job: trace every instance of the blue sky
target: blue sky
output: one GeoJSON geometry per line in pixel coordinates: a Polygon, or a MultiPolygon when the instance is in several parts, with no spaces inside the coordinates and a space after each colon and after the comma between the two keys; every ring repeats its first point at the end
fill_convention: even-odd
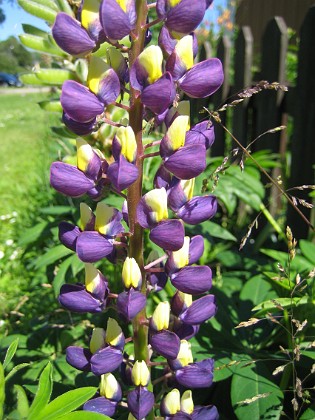
{"type": "MultiPolygon", "coordinates": [[[[4,23],[0,25],[0,40],[4,40],[12,35],[17,37],[23,32],[21,24],[26,23],[30,24],[39,28],[47,30],[48,28],[44,21],[33,16],[24,11],[17,3],[12,4],[5,2],[1,5],[4,9],[6,15],[6,19],[4,23]]],[[[208,10],[206,18],[207,20],[214,19],[216,22],[217,14],[215,8],[212,10],[208,10]]],[[[215,0],[215,5],[220,5],[224,4],[226,0],[215,0]]]]}

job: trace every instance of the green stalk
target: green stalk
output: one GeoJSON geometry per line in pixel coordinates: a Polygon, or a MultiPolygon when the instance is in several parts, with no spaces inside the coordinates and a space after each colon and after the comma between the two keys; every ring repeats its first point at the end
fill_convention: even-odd
{"type": "MultiPolygon", "coordinates": [[[[143,229],[136,221],[136,211],[137,205],[142,196],[143,161],[141,157],[143,155],[142,126],[143,106],[138,96],[138,92],[131,88],[130,97],[130,102],[129,123],[135,134],[137,145],[137,155],[136,162],[139,172],[139,176],[136,182],[128,188],[127,198],[129,219],[129,225],[132,235],[129,242],[129,256],[136,260],[143,274],[143,279],[141,292],[146,296],[146,287],[143,256],[143,229]]],[[[146,0],[136,0],[137,18],[136,28],[133,32],[134,38],[129,54],[129,66],[131,67],[134,62],[143,50],[146,30],[144,27],[146,23],[148,9],[146,0]]],[[[145,308],[135,318],[133,322],[133,332],[135,359],[149,361],[148,346],[148,327],[143,323],[147,320],[145,308]]]]}

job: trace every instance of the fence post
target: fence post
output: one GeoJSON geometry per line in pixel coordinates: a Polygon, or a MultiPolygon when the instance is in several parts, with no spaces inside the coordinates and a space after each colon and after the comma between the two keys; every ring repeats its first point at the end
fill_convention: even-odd
{"type": "MultiPolygon", "coordinates": [[[[243,26],[239,32],[236,39],[235,44],[234,69],[235,69],[234,78],[233,93],[235,94],[246,87],[250,87],[252,80],[252,75],[253,45],[253,38],[251,30],[249,26],[243,26]]],[[[248,114],[248,108],[249,100],[247,99],[233,109],[233,134],[240,142],[243,146],[247,146],[249,121],[248,114]]]]}
{"type": "MultiPolygon", "coordinates": [[[[282,17],[274,17],[268,24],[264,33],[262,43],[262,58],[260,79],[270,82],[274,82],[285,83],[286,56],[288,43],[287,27],[285,22],[282,17]]],[[[256,113],[257,117],[256,120],[255,137],[271,129],[281,125],[282,121],[281,108],[284,92],[267,91],[261,93],[255,97],[256,113]]],[[[279,152],[280,146],[280,132],[273,134],[267,134],[258,140],[253,149],[256,150],[268,149],[274,152],[279,152]]]]}
{"type": "MultiPolygon", "coordinates": [[[[224,103],[229,95],[230,89],[230,83],[229,76],[231,61],[231,42],[228,36],[224,35],[220,40],[217,48],[217,52],[216,56],[221,60],[223,66],[224,74],[224,82],[220,89],[211,97],[211,101],[214,105],[215,109],[219,107],[222,103],[224,103]]],[[[216,139],[211,149],[211,156],[220,156],[224,155],[225,151],[225,140],[226,134],[224,130],[217,124],[215,124],[215,133],[216,139]]],[[[226,113],[222,113],[221,116],[222,123],[225,124],[226,122],[226,113]]]]}
{"type": "MultiPolygon", "coordinates": [[[[315,53],[314,49],[315,41],[315,4],[309,10],[305,18],[300,31],[300,42],[298,58],[298,71],[295,106],[294,113],[294,128],[292,142],[292,151],[291,174],[289,183],[289,187],[301,186],[301,185],[314,183],[314,171],[313,166],[315,162],[315,81],[314,77],[315,73],[315,53]]],[[[294,209],[289,205],[287,223],[292,228],[294,236],[298,238],[306,238],[308,234],[309,229],[306,223],[299,217],[294,209]]],[[[291,191],[292,194],[309,201],[306,191],[291,191]]],[[[299,207],[308,218],[310,218],[311,210],[299,205],[299,207]]]]}

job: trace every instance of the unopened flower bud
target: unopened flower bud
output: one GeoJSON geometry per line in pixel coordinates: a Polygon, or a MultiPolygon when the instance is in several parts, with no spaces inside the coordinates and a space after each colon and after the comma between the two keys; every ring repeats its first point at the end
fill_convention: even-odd
{"type": "Polygon", "coordinates": [[[160,302],[153,313],[150,322],[150,327],[156,331],[160,331],[164,329],[168,329],[169,325],[170,313],[170,306],[169,302],[165,301],[167,302],[160,302]]]}
{"type": "Polygon", "coordinates": [[[124,284],[127,289],[129,289],[132,287],[136,289],[140,287],[141,286],[142,278],[141,270],[140,270],[139,266],[134,258],[131,258],[127,257],[123,265],[122,273],[122,277],[124,284]]]}
{"type": "Polygon", "coordinates": [[[144,360],[140,361],[137,360],[134,364],[131,375],[134,385],[139,386],[145,386],[149,383],[150,377],[150,373],[145,361],[144,360]]]}
{"type": "Polygon", "coordinates": [[[100,391],[100,395],[108,399],[115,401],[120,401],[120,400],[122,396],[121,388],[118,382],[115,377],[112,373],[109,373],[101,375],[100,391]]]}
{"type": "Polygon", "coordinates": [[[107,323],[106,336],[106,340],[105,338],[106,343],[114,347],[117,347],[121,349],[124,347],[125,339],[122,330],[115,319],[111,318],[109,318],[107,323]]]}
{"type": "Polygon", "coordinates": [[[90,342],[90,350],[93,354],[102,348],[106,347],[105,346],[105,332],[103,328],[94,328],[92,334],[90,342]]]}
{"type": "Polygon", "coordinates": [[[161,403],[161,413],[165,416],[175,415],[181,409],[180,394],[179,390],[177,389],[173,389],[172,391],[167,394],[166,395],[163,399],[161,403]]]}
{"type": "Polygon", "coordinates": [[[194,410],[194,405],[192,397],[192,391],[190,390],[186,390],[183,394],[180,401],[180,408],[184,413],[191,414],[194,410]]]}

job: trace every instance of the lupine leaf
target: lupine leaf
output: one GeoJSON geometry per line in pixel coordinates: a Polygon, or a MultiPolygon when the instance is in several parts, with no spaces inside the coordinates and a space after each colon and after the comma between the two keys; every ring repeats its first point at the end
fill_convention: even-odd
{"type": "Polygon", "coordinates": [[[56,205],[58,206],[53,206],[45,207],[41,208],[40,211],[42,214],[55,215],[63,215],[73,213],[75,210],[75,208],[71,206],[60,206],[56,205]]]}
{"type": "Polygon", "coordinates": [[[105,415],[94,412],[84,411],[75,411],[58,418],[58,420],[111,420],[111,418],[105,415]]]}
{"type": "Polygon", "coordinates": [[[66,256],[72,253],[73,253],[73,251],[67,248],[62,245],[58,245],[53,248],[49,250],[43,255],[36,259],[35,263],[35,267],[38,268],[44,267],[49,265],[66,256]]]}
{"type": "Polygon", "coordinates": [[[51,9],[51,8],[30,0],[18,0],[18,4],[26,11],[30,14],[45,20],[46,21],[50,23],[54,23],[57,12],[56,10],[51,9]]]}
{"type": "Polygon", "coordinates": [[[305,240],[300,240],[299,242],[299,246],[304,256],[314,265],[315,265],[315,244],[305,240]]]}
{"type": "Polygon", "coordinates": [[[53,420],[69,413],[81,406],[95,394],[98,388],[92,387],[85,387],[83,388],[76,389],[67,392],[58,397],[48,404],[44,410],[39,414],[37,420],[53,420]]]}
{"type": "Polygon", "coordinates": [[[3,364],[3,369],[5,369],[8,365],[14,356],[16,352],[18,346],[19,340],[18,338],[12,342],[9,347],[6,353],[6,355],[3,364]]]}
{"type": "Polygon", "coordinates": [[[20,370],[24,368],[29,366],[31,364],[29,363],[22,363],[16,366],[11,370],[10,371],[6,376],[5,379],[5,381],[7,381],[16,373],[20,370]]]}
{"type": "Polygon", "coordinates": [[[315,416],[315,404],[313,404],[313,406],[308,408],[302,415],[300,418],[300,420],[314,420],[315,416]]]}
{"type": "Polygon", "coordinates": [[[38,388],[34,399],[30,409],[28,420],[33,420],[31,419],[37,420],[42,412],[42,411],[47,405],[49,401],[51,395],[53,383],[52,378],[52,366],[50,362],[48,363],[40,375],[38,388]]]}
{"type": "Polygon", "coordinates": [[[29,412],[29,404],[28,399],[24,390],[22,387],[22,386],[14,384],[14,391],[16,392],[17,396],[17,410],[21,417],[21,418],[25,418],[28,416],[29,412]]]}
{"type": "Polygon", "coordinates": [[[252,311],[259,311],[259,313],[254,315],[259,316],[268,312],[280,311],[279,310],[279,306],[280,306],[285,309],[292,306],[295,307],[309,303],[308,302],[308,296],[304,296],[300,298],[296,297],[291,299],[292,298],[277,298],[272,300],[268,300],[259,304],[252,309],[252,311]]]}
{"type": "Polygon", "coordinates": [[[65,283],[65,276],[73,260],[73,256],[70,256],[61,263],[58,269],[58,271],[53,281],[53,287],[55,295],[56,296],[58,296],[60,291],[61,286],[65,283]]]}
{"type": "Polygon", "coordinates": [[[23,246],[23,247],[31,243],[34,243],[42,234],[45,228],[47,227],[48,223],[46,222],[41,222],[36,225],[28,229],[26,229],[19,239],[18,244],[19,246],[23,246]]]}
{"type": "Polygon", "coordinates": [[[272,418],[279,419],[282,408],[283,393],[277,385],[273,383],[268,370],[266,368],[262,363],[255,363],[257,364],[243,367],[238,367],[235,372],[232,379],[231,398],[234,412],[238,419],[250,418],[255,419],[272,418]]]}

